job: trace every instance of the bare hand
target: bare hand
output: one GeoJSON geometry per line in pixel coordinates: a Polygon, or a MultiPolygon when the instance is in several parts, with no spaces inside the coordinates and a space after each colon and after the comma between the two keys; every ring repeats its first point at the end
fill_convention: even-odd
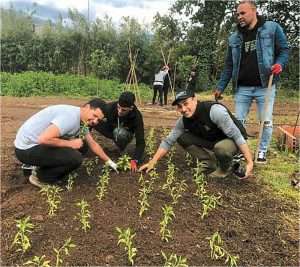
{"type": "Polygon", "coordinates": [[[83,142],[82,139],[78,138],[77,139],[69,140],[69,144],[71,148],[75,149],[79,149],[83,146],[83,142]]]}
{"type": "Polygon", "coordinates": [[[253,162],[248,162],[246,166],[246,169],[245,176],[240,179],[246,179],[251,177],[252,176],[253,166],[253,162]]]}
{"type": "Polygon", "coordinates": [[[144,171],[142,170],[146,170],[146,173],[148,173],[152,170],[154,169],[155,163],[156,162],[152,162],[151,159],[149,162],[143,165],[139,168],[139,172],[144,171]]]}
{"type": "Polygon", "coordinates": [[[222,92],[220,90],[216,89],[215,89],[213,93],[214,97],[216,101],[219,100],[223,99],[222,94],[222,92]]]}

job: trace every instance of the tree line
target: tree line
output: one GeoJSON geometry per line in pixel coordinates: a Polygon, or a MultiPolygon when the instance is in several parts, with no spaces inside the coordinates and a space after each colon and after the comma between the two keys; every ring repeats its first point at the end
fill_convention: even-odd
{"type": "MultiPolygon", "coordinates": [[[[143,25],[133,18],[123,17],[119,25],[115,25],[109,15],[102,19],[98,18],[94,21],[88,21],[86,17],[74,9],[68,12],[68,24],[65,23],[60,14],[56,22],[49,21],[42,23],[35,23],[35,4],[30,12],[18,11],[12,6],[8,9],[1,9],[2,24],[1,45],[1,71],[13,73],[27,71],[43,71],[58,74],[68,73],[69,74],[92,75],[100,79],[115,79],[125,83],[130,68],[129,55],[129,44],[133,56],[136,60],[136,74],[139,81],[150,85],[153,81],[154,73],[166,62],[170,63],[172,82],[175,80],[177,87],[184,86],[192,65],[197,67],[198,90],[209,90],[213,88],[223,68],[228,35],[235,29],[234,1],[195,1],[177,0],[171,7],[168,14],[162,16],[157,14],[152,25],[143,25]]],[[[290,56],[288,65],[282,76],[282,86],[289,90],[298,90],[299,70],[299,7],[296,1],[258,1],[259,10],[266,18],[280,23],[286,33],[290,47],[290,56]]]]}

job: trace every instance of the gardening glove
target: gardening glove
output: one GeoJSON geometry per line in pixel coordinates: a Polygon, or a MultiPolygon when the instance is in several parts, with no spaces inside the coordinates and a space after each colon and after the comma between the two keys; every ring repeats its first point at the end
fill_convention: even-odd
{"type": "Polygon", "coordinates": [[[119,173],[119,172],[117,168],[117,164],[110,159],[108,160],[107,160],[105,164],[106,164],[112,168],[115,172],[119,173]]]}
{"type": "Polygon", "coordinates": [[[153,168],[154,170],[154,167],[156,163],[156,162],[150,160],[150,161],[139,168],[139,172],[140,171],[146,170],[146,173],[149,173],[153,168]]]}
{"type": "Polygon", "coordinates": [[[131,160],[130,163],[131,170],[132,172],[136,172],[137,170],[137,160],[131,160]]]}
{"type": "Polygon", "coordinates": [[[281,65],[277,63],[278,64],[274,64],[271,68],[271,70],[272,74],[279,75],[282,71],[282,66],[281,65]]]}
{"type": "Polygon", "coordinates": [[[215,100],[215,101],[222,100],[223,99],[222,94],[222,92],[220,90],[216,89],[215,89],[213,93],[215,100]]]}

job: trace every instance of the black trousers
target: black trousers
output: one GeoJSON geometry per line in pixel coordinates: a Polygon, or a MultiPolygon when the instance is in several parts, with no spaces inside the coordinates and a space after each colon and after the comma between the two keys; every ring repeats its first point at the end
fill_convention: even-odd
{"type": "Polygon", "coordinates": [[[81,165],[83,158],[83,154],[88,151],[88,147],[86,143],[80,150],[76,150],[71,148],[63,147],[54,147],[43,145],[38,145],[28,149],[24,150],[19,149],[15,147],[15,152],[16,156],[21,162],[26,164],[38,166],[37,172],[37,176],[41,181],[48,182],[55,182],[62,179],[71,172],[76,169],[81,165]]]}
{"type": "MultiPolygon", "coordinates": [[[[117,146],[122,152],[131,141],[133,137],[133,134],[128,131],[127,132],[126,137],[124,136],[118,136],[117,140],[116,138],[115,138],[113,133],[115,129],[111,127],[111,126],[109,123],[105,122],[101,122],[95,126],[94,129],[107,138],[112,139],[117,146]]],[[[123,130],[125,130],[124,127],[123,130]]]]}
{"type": "Polygon", "coordinates": [[[153,88],[154,92],[152,102],[152,104],[155,104],[157,93],[158,92],[159,94],[159,99],[161,107],[163,104],[163,85],[154,85],[153,88]]]}

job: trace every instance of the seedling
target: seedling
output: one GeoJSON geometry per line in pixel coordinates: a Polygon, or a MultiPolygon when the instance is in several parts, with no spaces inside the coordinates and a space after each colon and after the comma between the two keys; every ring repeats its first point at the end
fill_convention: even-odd
{"type": "Polygon", "coordinates": [[[234,256],[230,255],[230,253],[223,248],[223,242],[218,232],[215,232],[212,236],[209,241],[211,252],[211,258],[216,260],[226,257],[225,262],[225,263],[229,263],[229,265],[230,267],[237,266],[237,261],[239,258],[239,256],[234,256]]]}
{"type": "Polygon", "coordinates": [[[155,132],[154,128],[150,128],[148,135],[146,139],[146,149],[145,147],[146,152],[150,158],[152,157],[155,151],[155,132]]]}
{"type": "Polygon", "coordinates": [[[103,169],[103,171],[102,175],[99,176],[99,180],[97,184],[96,191],[97,191],[96,196],[99,200],[100,201],[102,201],[104,196],[107,191],[107,189],[109,181],[109,176],[110,170],[108,165],[105,165],[103,169]]]}
{"type": "Polygon", "coordinates": [[[83,163],[84,167],[85,166],[87,174],[89,175],[87,176],[91,176],[94,169],[95,163],[93,159],[88,160],[87,158],[83,163]]]}
{"type": "Polygon", "coordinates": [[[130,156],[129,156],[125,154],[124,156],[123,154],[123,156],[119,158],[118,163],[117,161],[118,170],[125,171],[130,170],[130,160],[131,160],[130,156]]]}
{"type": "Polygon", "coordinates": [[[202,206],[203,210],[201,215],[201,219],[202,219],[206,216],[207,216],[209,211],[216,208],[217,204],[221,203],[219,201],[219,200],[221,197],[222,196],[208,195],[204,195],[202,199],[202,206]]]}
{"type": "Polygon", "coordinates": [[[165,261],[164,265],[162,266],[167,267],[188,267],[187,262],[187,261],[186,257],[178,256],[175,254],[171,253],[171,255],[167,256],[162,250],[161,253],[165,261]]]}
{"type": "Polygon", "coordinates": [[[187,185],[184,180],[181,180],[181,182],[176,182],[174,186],[172,188],[171,186],[170,194],[172,198],[173,202],[171,203],[174,205],[178,203],[178,199],[182,197],[182,193],[187,189],[187,185]]]}
{"type": "Polygon", "coordinates": [[[81,200],[81,201],[76,203],[76,206],[79,207],[80,207],[80,212],[78,213],[77,214],[80,220],[81,224],[81,228],[86,232],[87,232],[87,230],[91,228],[89,220],[90,216],[91,217],[89,209],[89,205],[85,200],[81,200]]]}
{"type": "Polygon", "coordinates": [[[54,266],[58,267],[61,264],[63,263],[62,255],[60,254],[64,253],[66,257],[68,254],[69,256],[69,250],[72,248],[76,247],[76,245],[72,243],[72,242],[71,238],[68,238],[62,246],[58,249],[55,248],[53,249],[56,255],[56,265],[54,266]]]}
{"type": "Polygon", "coordinates": [[[35,255],[33,259],[26,262],[23,264],[26,265],[41,267],[50,267],[50,262],[49,260],[45,260],[46,255],[44,255],[40,257],[36,256],[35,255]]]}
{"type": "Polygon", "coordinates": [[[167,228],[169,223],[170,223],[175,216],[175,214],[173,210],[172,206],[164,205],[166,206],[162,207],[163,213],[163,218],[160,222],[160,230],[161,240],[168,242],[170,237],[171,238],[172,238],[171,231],[167,228]]]}
{"type": "Polygon", "coordinates": [[[162,187],[163,190],[168,189],[170,191],[171,191],[171,187],[175,179],[175,174],[176,168],[174,164],[172,163],[168,163],[167,168],[167,178],[165,183],[162,187]]]}
{"type": "Polygon", "coordinates": [[[134,247],[133,242],[133,238],[134,238],[136,234],[132,232],[130,228],[128,228],[124,230],[118,227],[116,227],[117,232],[119,233],[118,238],[118,245],[123,244],[125,249],[126,252],[127,250],[128,260],[131,264],[132,266],[134,263],[134,259],[132,259],[136,256],[137,250],[138,249],[134,247]]]}
{"type": "Polygon", "coordinates": [[[72,190],[75,179],[78,177],[78,174],[74,172],[75,173],[71,173],[68,175],[68,179],[66,187],[68,191],[71,191],[72,190]]]}
{"type": "Polygon", "coordinates": [[[186,152],[185,157],[185,161],[187,165],[188,166],[190,166],[188,167],[192,166],[193,162],[193,158],[190,153],[186,152]]]}
{"type": "MultiPolygon", "coordinates": [[[[150,205],[148,201],[148,194],[151,192],[147,186],[146,185],[140,189],[139,190],[139,198],[138,202],[140,205],[139,216],[141,217],[145,211],[147,211],[150,206],[150,205]]],[[[146,182],[148,182],[147,180],[146,182]]]]}
{"type": "Polygon", "coordinates": [[[49,217],[53,217],[58,209],[59,205],[61,202],[61,197],[59,194],[62,190],[60,187],[52,185],[52,186],[49,185],[44,187],[39,191],[42,195],[46,195],[47,201],[49,207],[49,211],[48,213],[49,217]]]}
{"type": "Polygon", "coordinates": [[[15,246],[15,245],[19,247],[17,250],[18,251],[22,251],[24,254],[31,246],[30,240],[28,236],[32,231],[31,231],[34,227],[35,226],[31,223],[30,222],[30,216],[28,216],[22,219],[16,220],[16,226],[18,229],[18,231],[15,236],[11,247],[15,246]]]}
{"type": "Polygon", "coordinates": [[[79,139],[80,137],[83,141],[85,138],[85,137],[89,132],[89,128],[87,123],[81,123],[80,126],[79,135],[79,139]]]}

